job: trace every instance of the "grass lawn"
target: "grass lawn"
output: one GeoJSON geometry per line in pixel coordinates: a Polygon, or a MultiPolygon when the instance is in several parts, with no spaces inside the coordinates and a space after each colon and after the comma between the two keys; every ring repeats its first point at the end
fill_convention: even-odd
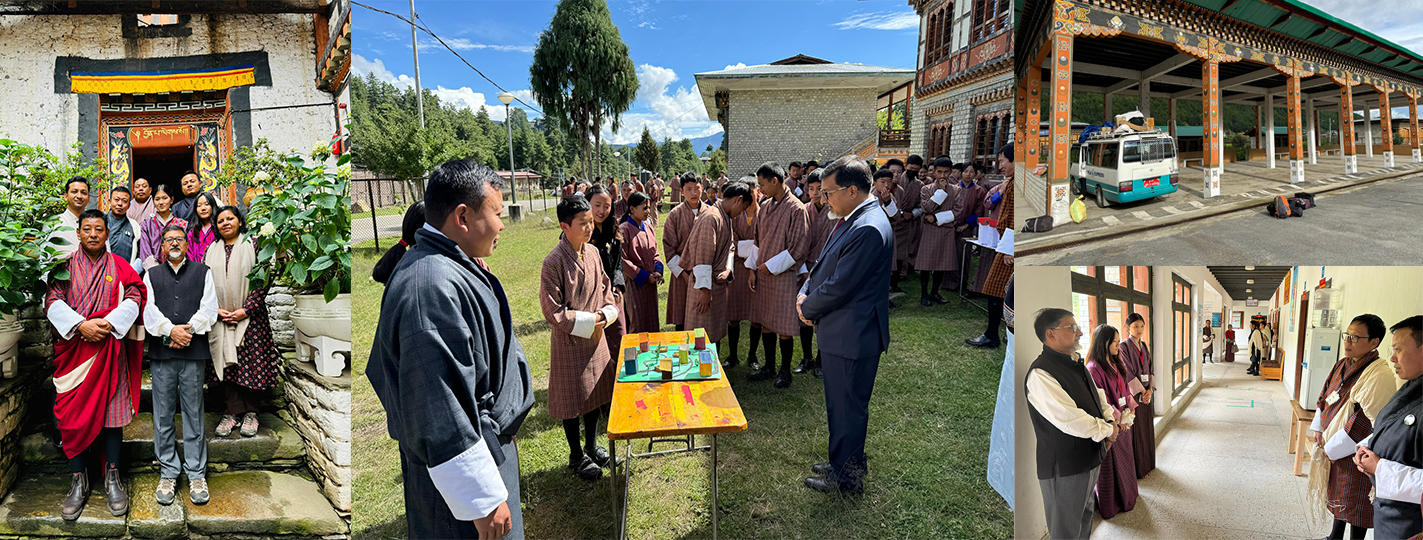
{"type": "MultiPolygon", "coordinates": [[[[407,205],[397,205],[376,209],[375,214],[377,217],[391,215],[403,215],[407,209],[407,205]]],[[[353,221],[359,219],[370,219],[372,213],[368,211],[369,212],[355,213],[351,215],[353,221]]]]}
{"type": "MultiPolygon", "coordinates": [[[[986,457],[998,375],[1003,361],[1003,349],[981,350],[963,345],[963,340],[980,334],[985,323],[983,311],[957,302],[925,309],[917,304],[917,278],[901,285],[912,294],[895,300],[904,305],[891,312],[892,344],[881,362],[872,399],[867,453],[871,458],[865,493],[857,498],[821,494],[801,486],[810,464],[827,459],[827,433],[822,382],[808,375],[797,375],[790,389],[776,391],[769,382],[747,383],[745,362],[730,371],[731,382],[750,425],[747,431],[719,436],[720,532],[724,538],[1011,538],[1013,513],[986,481],[986,457]]],[[[617,536],[617,514],[607,474],[598,482],[583,482],[566,469],[568,448],[559,421],[546,414],[549,331],[536,299],[541,261],[557,241],[558,227],[543,224],[540,214],[505,230],[495,254],[487,260],[509,293],[515,328],[533,369],[536,404],[519,433],[525,529],[528,538],[605,538],[617,536]]],[[[353,427],[355,479],[353,532],[356,538],[394,538],[404,536],[404,507],[397,445],[387,436],[383,411],[364,373],[377,320],[382,288],[367,277],[378,256],[367,243],[355,248],[354,343],[353,427]]],[[[629,539],[710,537],[710,459],[706,452],[634,459],[628,518],[629,539]]],[[[742,357],[744,361],[748,325],[743,324],[742,357]]],[[[637,451],[646,451],[646,443],[635,441],[637,451]]]]}

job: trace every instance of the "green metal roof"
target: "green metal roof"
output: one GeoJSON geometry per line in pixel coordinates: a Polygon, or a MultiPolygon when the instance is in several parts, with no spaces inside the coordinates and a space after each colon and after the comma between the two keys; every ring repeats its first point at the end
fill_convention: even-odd
{"type": "Polygon", "coordinates": [[[1423,55],[1388,40],[1299,0],[1184,0],[1190,3],[1229,17],[1325,47],[1416,76],[1423,76],[1423,55]]]}

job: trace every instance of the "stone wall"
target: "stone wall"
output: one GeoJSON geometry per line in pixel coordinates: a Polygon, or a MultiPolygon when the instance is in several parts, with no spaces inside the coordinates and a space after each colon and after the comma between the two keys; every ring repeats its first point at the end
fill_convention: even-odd
{"type": "MultiPolygon", "coordinates": [[[[0,135],[60,153],[77,141],[80,123],[79,94],[55,93],[55,69],[57,57],[72,56],[94,59],[157,58],[258,51],[267,52],[272,86],[250,86],[250,107],[256,108],[331,102],[333,96],[316,89],[316,55],[311,14],[194,14],[188,26],[192,34],[183,37],[123,38],[122,15],[13,15],[0,17],[0,78],[0,95],[6,96],[6,105],[0,108],[0,135]]],[[[251,119],[252,139],[267,138],[274,149],[308,152],[316,141],[328,141],[335,129],[335,119],[329,106],[246,112],[251,119]]]]}
{"type": "Polygon", "coordinates": [[[350,372],[348,368],[339,378],[323,377],[316,372],[314,364],[297,360],[295,352],[295,329],[289,317],[294,306],[293,290],[272,286],[267,299],[274,338],[283,357],[281,365],[282,385],[288,404],[283,416],[301,436],[306,448],[306,461],[322,492],[339,511],[349,514],[351,510],[351,420],[350,372]]]}
{"type": "Polygon", "coordinates": [[[851,89],[754,90],[731,92],[728,113],[728,178],[754,174],[757,167],[767,161],[775,161],[785,167],[792,161],[816,160],[825,166],[877,132],[876,113],[878,92],[873,88],[851,89]]]}
{"type": "MultiPolygon", "coordinates": [[[[970,160],[972,149],[972,141],[978,114],[1013,108],[1013,72],[1009,69],[1003,73],[925,98],[916,98],[911,105],[911,153],[924,156],[926,160],[931,159],[927,154],[930,140],[929,127],[931,122],[936,123],[945,118],[937,113],[931,117],[929,113],[934,110],[952,104],[952,130],[948,156],[956,163],[970,160]],[[975,105],[975,100],[981,96],[1005,90],[1009,91],[1006,98],[975,105]]],[[[1013,141],[1011,130],[1005,141],[1013,141]]],[[[1012,121],[1011,113],[1005,121],[1012,121]]]]}
{"type": "Polygon", "coordinates": [[[20,443],[26,427],[33,419],[27,418],[27,413],[35,409],[36,395],[44,393],[44,385],[48,385],[54,368],[49,360],[54,350],[48,323],[37,305],[20,311],[20,318],[25,328],[20,344],[21,350],[18,360],[18,376],[12,379],[0,379],[0,499],[10,489],[18,476],[23,454],[20,443]]]}

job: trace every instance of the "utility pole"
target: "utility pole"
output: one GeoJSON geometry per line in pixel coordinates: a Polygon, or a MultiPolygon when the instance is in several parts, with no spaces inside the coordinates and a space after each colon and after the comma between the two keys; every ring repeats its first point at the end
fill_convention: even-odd
{"type": "Polygon", "coordinates": [[[423,92],[420,80],[420,76],[418,56],[418,44],[416,38],[415,16],[414,0],[410,0],[412,44],[412,51],[414,55],[414,70],[415,88],[420,129],[424,130],[425,126],[423,111],[423,100],[422,96],[423,92]]]}

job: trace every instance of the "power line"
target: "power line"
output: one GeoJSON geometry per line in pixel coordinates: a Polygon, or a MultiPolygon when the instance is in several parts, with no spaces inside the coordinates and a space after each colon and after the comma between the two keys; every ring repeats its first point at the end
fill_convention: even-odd
{"type": "MultiPolygon", "coordinates": [[[[488,82],[503,92],[510,92],[491,79],[467,60],[441,38],[427,28],[401,15],[367,5],[353,0],[352,4],[358,6],[391,16],[403,21],[415,28],[419,29],[437,40],[440,44],[488,82]]],[[[544,115],[545,113],[514,95],[514,99],[529,109],[544,115]]]]}

